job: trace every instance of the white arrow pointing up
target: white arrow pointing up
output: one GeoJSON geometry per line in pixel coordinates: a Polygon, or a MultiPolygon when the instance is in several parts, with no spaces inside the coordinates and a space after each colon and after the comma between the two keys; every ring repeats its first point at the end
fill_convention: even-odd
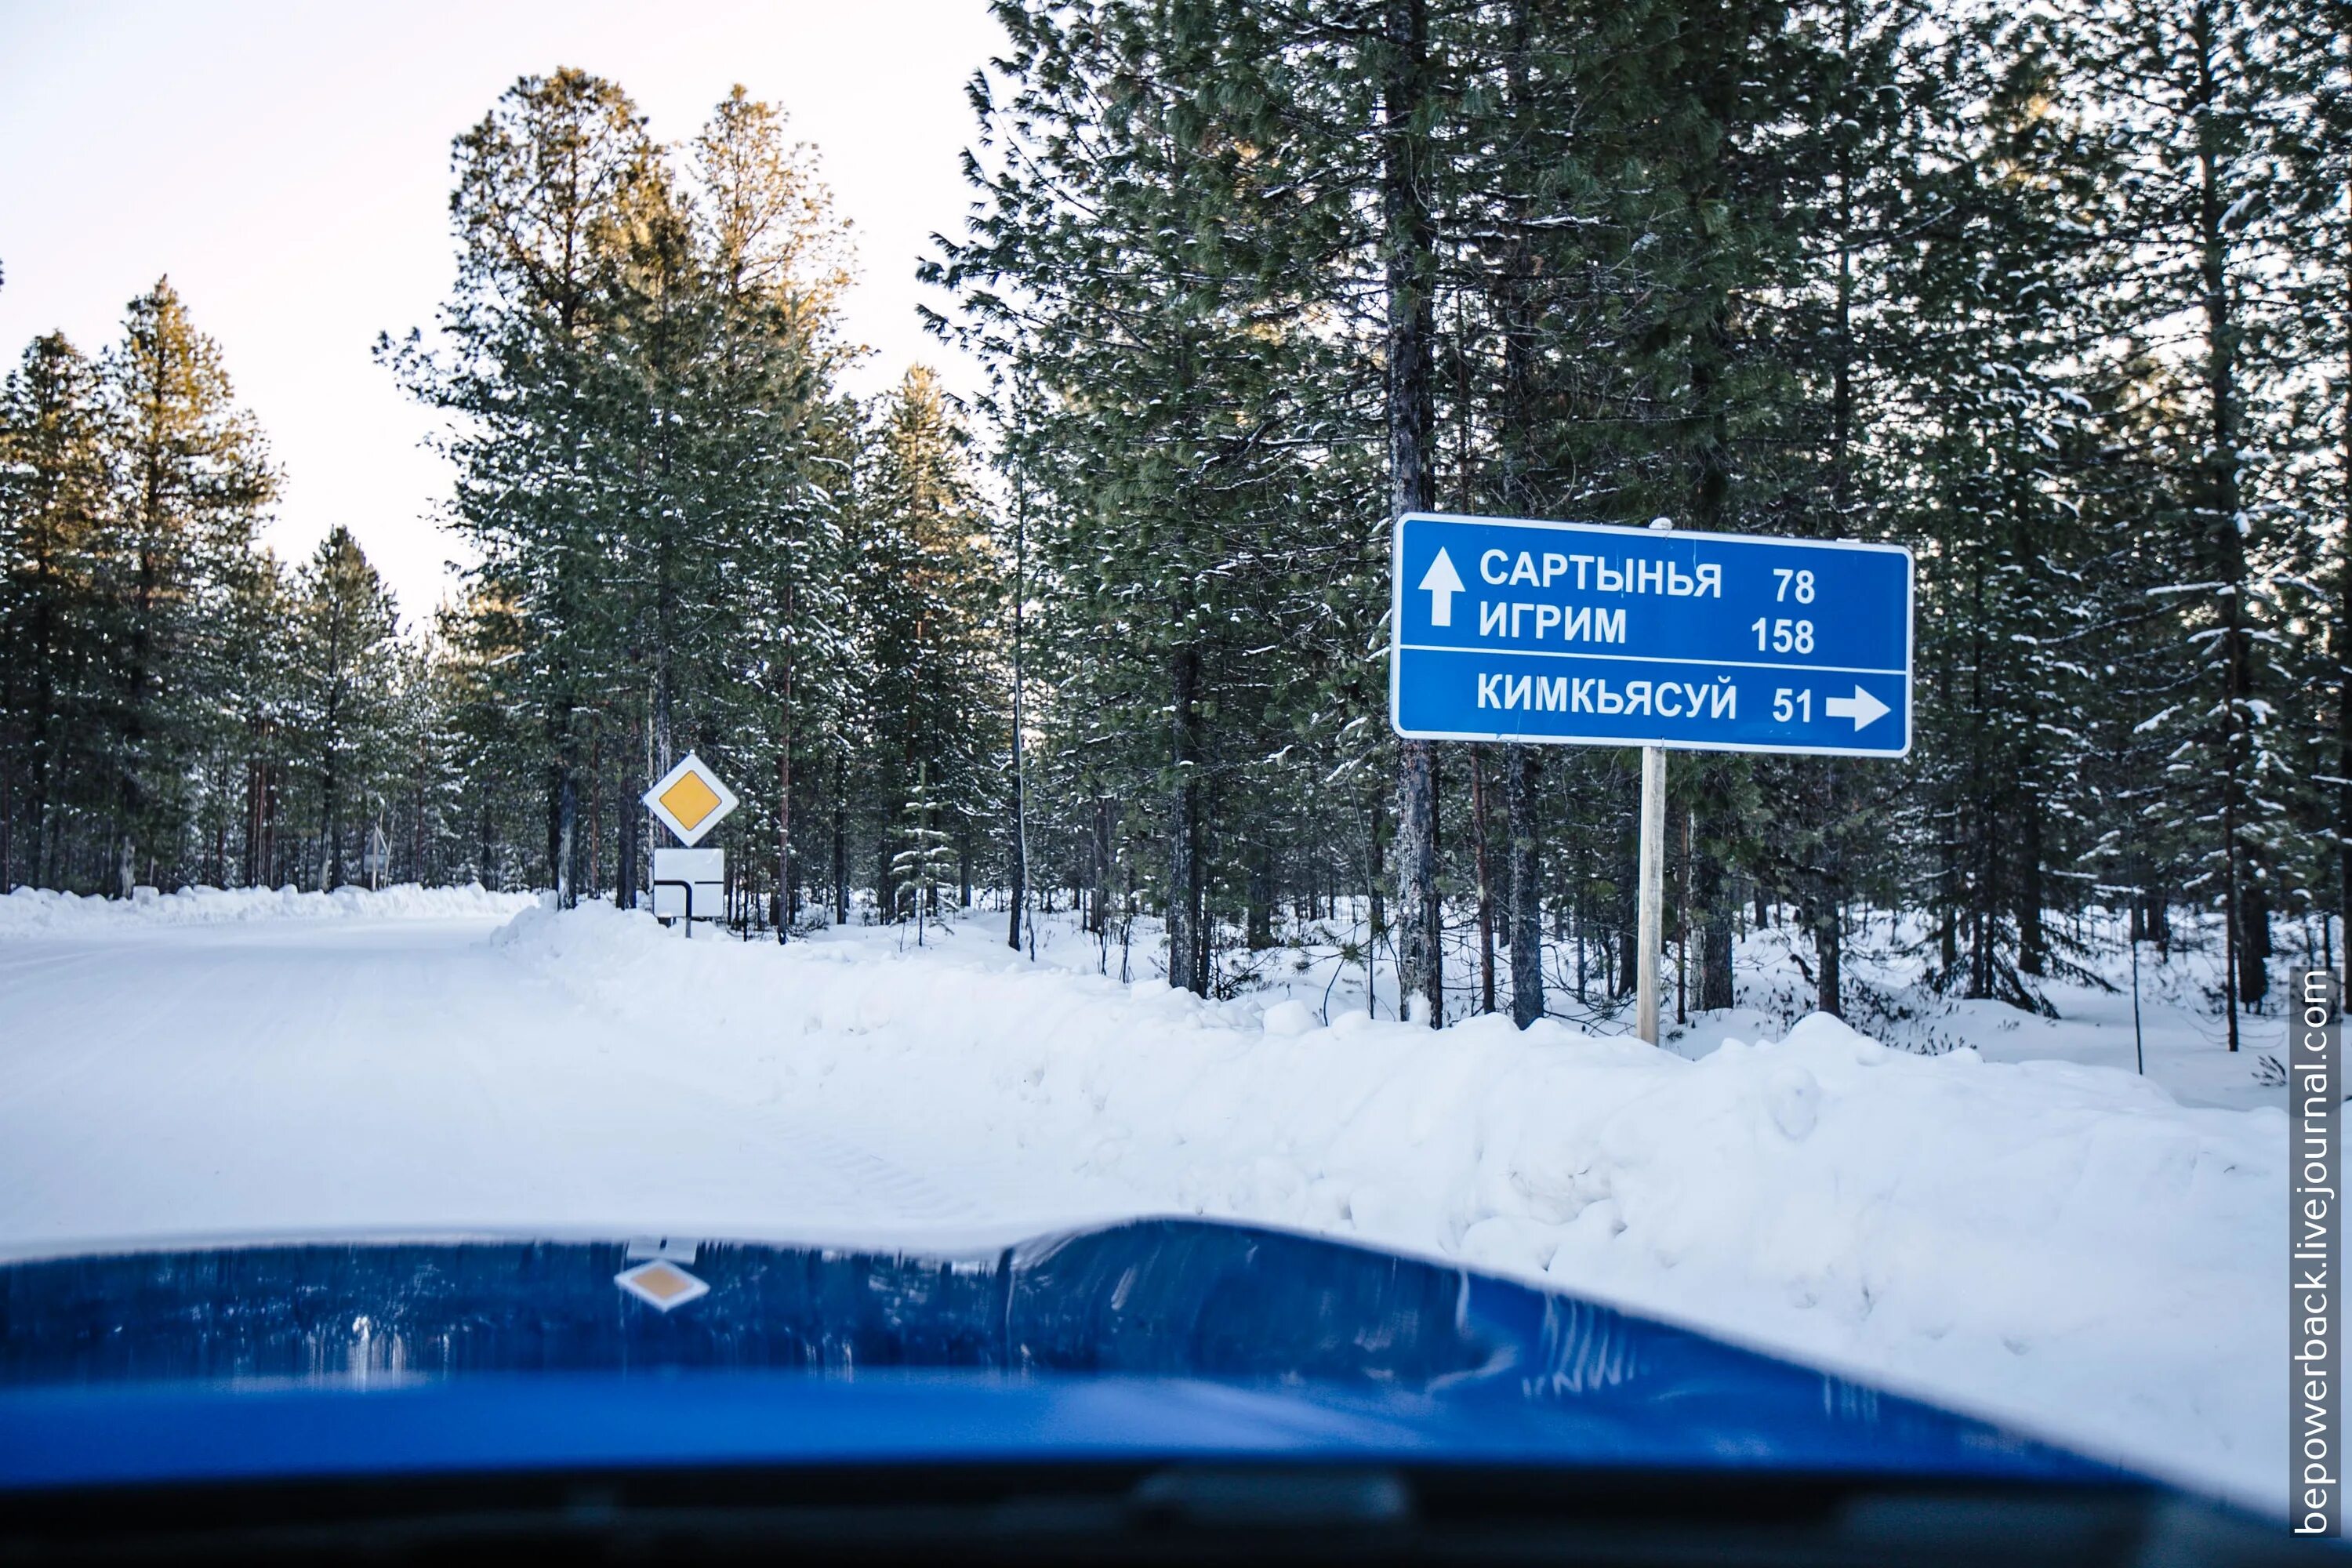
{"type": "Polygon", "coordinates": [[[1445,550],[1441,548],[1417,586],[1431,593],[1431,621],[1433,626],[1451,626],[1451,603],[1453,595],[1465,590],[1465,584],[1445,550]]]}
{"type": "Polygon", "coordinates": [[[1889,707],[1857,684],[1852,698],[1832,697],[1826,700],[1823,709],[1829,717],[1852,717],[1856,731],[1867,726],[1890,711],[1889,707]]]}

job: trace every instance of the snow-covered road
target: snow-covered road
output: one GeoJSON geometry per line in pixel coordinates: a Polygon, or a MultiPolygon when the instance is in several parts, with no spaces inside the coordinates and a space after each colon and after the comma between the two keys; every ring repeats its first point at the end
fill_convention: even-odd
{"type": "Polygon", "coordinates": [[[703,1054],[589,1005],[492,948],[492,918],[300,921],[132,927],[0,943],[0,1251],[17,1256],[93,1241],[163,1236],[459,1229],[781,1235],[811,1239],[992,1236],[1106,1212],[1067,1172],[1023,1172],[915,1128],[859,1125],[771,1094],[749,1100],[683,1067],[703,1054]]]}
{"type": "Polygon", "coordinates": [[[1070,930],[1038,965],[1007,952],[995,923],[966,922],[917,952],[892,929],[848,927],[779,948],[679,935],[600,905],[562,914],[472,890],[362,895],[194,893],[133,907],[21,892],[0,900],[0,1257],[141,1238],[468,1232],[688,1236],[912,1246],[991,1242],[1128,1213],[1210,1214],[1308,1229],[1448,1258],[1699,1325],[2268,1504],[2284,1494],[2284,1115],[2183,1103],[2155,1081],[2099,1065],[1895,1051],[1818,1016],[1773,1038],[1723,1039],[1695,1059],[1549,1021],[1523,1034],[1494,1017],[1432,1033],[1276,992],[1221,1003],[1093,973],[1099,954],[1070,930]]]}

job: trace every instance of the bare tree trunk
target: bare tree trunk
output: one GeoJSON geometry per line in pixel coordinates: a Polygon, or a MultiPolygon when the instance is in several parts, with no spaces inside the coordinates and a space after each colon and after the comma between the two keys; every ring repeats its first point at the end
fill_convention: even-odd
{"type": "Polygon", "coordinates": [[[262,799],[261,803],[263,838],[260,864],[265,885],[276,886],[278,879],[278,862],[276,854],[283,767],[272,768],[266,762],[263,770],[262,799]]]}
{"type": "Polygon", "coordinates": [[[1732,900],[1727,896],[1727,878],[1720,860],[1702,847],[1697,857],[1698,897],[1702,910],[1701,962],[1698,1006],[1701,1011],[1723,1010],[1734,1005],[1734,955],[1732,900]]]}
{"type": "Polygon", "coordinates": [[[1380,870],[1384,861],[1381,842],[1382,816],[1381,796],[1375,794],[1370,802],[1366,847],[1367,934],[1363,949],[1368,1016],[1377,1016],[1376,973],[1379,941],[1386,928],[1380,870]]]}
{"type": "MultiPolygon", "coordinates": [[[[1508,836],[1507,931],[1514,1021],[1523,1030],[1546,1015],[1545,978],[1542,968],[1542,897],[1538,803],[1539,752],[1532,746],[1515,744],[1504,748],[1505,817],[1508,836]]],[[[1535,262],[1524,226],[1531,216],[1531,202],[1522,195],[1512,202],[1512,214],[1521,226],[1508,245],[1499,309],[1504,329],[1503,361],[1504,401],[1496,429],[1502,455],[1504,500],[1507,508],[1532,510],[1529,426],[1534,416],[1536,355],[1530,289],[1535,262]]],[[[1507,101],[1514,115],[1532,112],[1533,100],[1528,57],[1535,38],[1528,0],[1513,0],[1508,16],[1509,49],[1506,70],[1507,101]]]]}
{"type": "Polygon", "coordinates": [[[1190,904],[1194,912],[1193,926],[1195,940],[1194,971],[1196,994],[1207,997],[1214,989],[1214,917],[1206,905],[1207,869],[1214,845],[1208,831],[1213,817],[1209,792],[1202,788],[1199,818],[1196,825],[1190,904]]]}
{"type": "Polygon", "coordinates": [[[2336,833],[2338,843],[2338,907],[2342,995],[2352,995],[2352,271],[2347,271],[2341,328],[2347,360],[2343,367],[2345,397],[2339,415],[2342,446],[2339,457],[2339,495],[2346,511],[2339,537],[2342,552],[2336,615],[2329,636],[2338,671],[2336,833]]]}
{"type": "Polygon", "coordinates": [[[1028,870],[1026,861],[1023,826],[1025,803],[1023,797],[1024,787],[1020,771],[1019,743],[1016,738],[1012,794],[1013,831],[1010,837],[1010,852],[1007,945],[1015,952],[1021,951],[1028,870]]]}
{"type": "MultiPolygon", "coordinates": [[[[15,837],[14,829],[16,803],[14,788],[15,772],[13,762],[15,748],[12,739],[10,762],[0,764],[0,895],[4,895],[15,887],[14,871],[15,837]]],[[[221,872],[221,879],[226,882],[226,874],[221,872]]]]}
{"type": "Polygon", "coordinates": [[[1028,872],[1025,833],[1024,724],[1025,678],[1024,625],[1024,598],[1025,591],[1025,487],[1016,468],[1014,516],[1015,534],[1014,585],[1012,599],[1013,660],[1012,767],[1012,814],[1010,898],[1007,944],[1017,952],[1022,948],[1028,872]]]}
{"type": "Polygon", "coordinates": [[[2018,926],[2019,970],[2029,976],[2042,976],[2047,967],[2048,940],[2043,920],[2046,897],[2042,880],[2043,855],[2040,798],[2030,787],[2019,794],[2018,852],[2019,894],[2016,904],[2018,926]]]}
{"type": "Polygon", "coordinates": [[[1251,847],[1247,878],[1247,904],[1245,915],[1245,945],[1254,952],[1273,947],[1272,913],[1274,905],[1272,848],[1262,841],[1251,847]]]}
{"type": "MultiPolygon", "coordinates": [[[[793,676],[792,648],[788,642],[782,662],[780,694],[777,817],[778,882],[777,887],[777,942],[781,945],[789,942],[793,885],[791,835],[793,684],[793,676]]],[[[793,593],[788,584],[784,597],[784,611],[788,633],[793,611],[793,593]]]]}
{"type": "Polygon", "coordinates": [[[246,887],[257,886],[259,878],[260,825],[259,795],[261,763],[257,755],[249,755],[246,763],[245,774],[246,792],[243,826],[244,844],[242,879],[246,887]]]}
{"type": "Polygon", "coordinates": [[[1816,878],[1814,890],[1804,901],[1802,912],[1815,948],[1817,1009],[1833,1016],[1843,1016],[1841,910],[1826,878],[1816,878]]]}
{"type": "Polygon", "coordinates": [[[1496,1011],[1494,904],[1488,854],[1488,818],[1486,801],[1484,747],[1473,747],[1470,757],[1479,956],[1480,1012],[1489,1014],[1496,1011]]]}
{"type": "Polygon", "coordinates": [[[1206,995],[1208,977],[1200,963],[1201,909],[1199,745],[1196,708],[1201,660],[1196,649],[1179,649],[1171,662],[1175,784],[1171,801],[1171,858],[1168,896],[1169,985],[1206,995]]]}
{"type": "MultiPolygon", "coordinates": [[[[225,808],[215,813],[209,881],[225,888],[229,884],[226,865],[226,817],[225,808]]],[[[4,893],[13,885],[9,879],[7,826],[10,805],[5,784],[0,784],[0,893],[4,893]]],[[[227,795],[226,762],[224,757],[215,773],[216,787],[224,804],[227,795]]]]}
{"type": "Polygon", "coordinates": [[[579,840],[577,830],[578,806],[578,771],[567,743],[566,753],[560,763],[557,792],[555,877],[559,908],[572,908],[576,901],[575,859],[579,840]]]}
{"type": "Polygon", "coordinates": [[[1087,924],[1087,931],[1099,937],[1107,933],[1111,894],[1112,845],[1113,841],[1109,801],[1097,795],[1094,803],[1093,845],[1094,890],[1087,924]]]}
{"type": "Polygon", "coordinates": [[[638,889],[637,870],[640,849],[640,825],[646,814],[641,798],[649,781],[641,780],[638,770],[646,732],[642,714],[632,711],[617,809],[615,899],[620,910],[635,909],[638,889]]]}
{"type": "MultiPolygon", "coordinates": [[[[1386,228],[1387,396],[1392,519],[1433,504],[1432,467],[1434,244],[1428,184],[1433,173],[1422,112],[1429,88],[1426,0],[1386,0],[1387,72],[1383,86],[1383,216],[1386,228]]],[[[1402,741],[1399,745],[1395,853],[1401,1015],[1416,996],[1429,1027],[1444,1024],[1440,912],[1437,890],[1434,761],[1430,742],[1402,741]]]]}
{"type": "Polygon", "coordinates": [[[320,876],[320,891],[330,890],[341,882],[340,844],[341,794],[340,754],[342,668],[341,614],[332,616],[327,651],[328,694],[323,735],[323,779],[324,832],[320,876]]]}
{"type": "Polygon", "coordinates": [[[1692,824],[1690,812],[1685,808],[1681,816],[1680,854],[1676,882],[1675,907],[1676,973],[1676,1021],[1679,1026],[1687,1023],[1687,993],[1689,946],[1689,911],[1692,871],[1691,861],[1692,824]]]}
{"type": "Polygon", "coordinates": [[[1544,978],[1541,964],[1541,892],[1538,830],[1537,753],[1531,746],[1513,745],[1506,748],[1506,814],[1510,838],[1509,892],[1511,908],[1509,941],[1514,1020],[1522,1030],[1545,1015],[1546,1005],[1544,978]]]}
{"type": "Polygon", "coordinates": [[[2249,711],[2252,663],[2244,617],[2246,564],[2240,526],[2239,439],[2242,420],[2237,370],[2240,331],[2229,273],[2231,242],[2227,230],[2230,194],[2223,186],[2224,96],[2212,68],[2221,45],[2216,5],[2201,0],[2190,16],[2197,84],[2189,107],[2197,121],[2200,252],[2209,427],[2200,484],[2202,532],[2211,550],[2214,577],[2222,586],[2222,830],[2228,1050],[2240,1049],[2238,1011],[2251,999],[2246,984],[2248,886],[2253,872],[2242,835],[2248,816],[2248,779],[2252,759],[2249,711]]]}
{"type": "Polygon", "coordinates": [[[587,824],[583,855],[583,873],[579,885],[591,898],[601,887],[602,815],[605,794],[605,781],[602,766],[603,714],[600,709],[591,722],[588,772],[587,824]]]}
{"type": "Polygon", "coordinates": [[[851,900],[846,848],[847,805],[846,795],[846,759],[845,753],[836,751],[833,803],[832,862],[835,923],[845,926],[849,919],[851,900]]]}

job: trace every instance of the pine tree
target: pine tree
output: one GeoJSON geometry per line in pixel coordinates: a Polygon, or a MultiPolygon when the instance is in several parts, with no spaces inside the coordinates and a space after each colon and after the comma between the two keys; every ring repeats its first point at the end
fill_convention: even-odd
{"type": "Polygon", "coordinates": [[[205,804],[205,827],[212,844],[205,876],[215,884],[280,885],[298,879],[287,853],[299,840],[300,819],[286,814],[301,810],[301,695],[297,678],[300,637],[297,587],[274,554],[264,549],[240,563],[229,584],[218,626],[227,666],[236,675],[217,693],[222,721],[203,766],[210,782],[205,804]]]}
{"type": "Polygon", "coordinates": [[[2067,33],[2044,20],[1994,18],[1947,45],[1954,100],[1975,105],[1973,116],[1932,128],[1942,156],[1915,181],[1925,227],[1902,272],[1902,310],[1918,325],[1918,345],[1898,368],[1904,417],[1883,461],[1921,522],[1921,721],[1933,741],[1924,766],[1929,901],[1937,913],[1930,982],[1968,994],[2043,1007],[2036,977],[2080,970],[2057,955],[2042,916],[2058,891],[2049,879],[2093,847],[2081,839],[2114,816],[2092,793],[2108,785],[2094,740],[2100,672],[2089,663],[2111,609],[2099,590],[2117,576],[2074,491],[2096,461],[2097,433],[2079,368],[2096,342],[2074,308],[2101,258],[2090,245],[2104,153],[2096,135],[2066,103],[2061,64],[2072,48],[2067,33]]]}
{"type": "Polygon", "coordinates": [[[36,338],[0,388],[0,889],[24,879],[39,886],[72,885],[79,879],[69,853],[79,834],[70,817],[91,793],[98,755],[94,731],[111,707],[93,663],[112,633],[102,576],[110,442],[97,368],[59,333],[36,338]]]}
{"type": "Polygon", "coordinates": [[[904,799],[919,778],[934,808],[962,821],[992,816],[998,784],[991,762],[997,743],[999,692],[987,634],[996,593],[994,563],[987,548],[989,530],[972,490],[964,436],[929,369],[917,365],[877,405],[858,482],[847,569],[857,584],[858,662],[867,676],[859,698],[876,789],[886,798],[904,799]]]}
{"type": "Polygon", "coordinates": [[[1316,264],[1338,254],[1361,264],[1372,257],[1352,198],[1363,190],[1320,162],[1367,123],[1368,78],[1289,48],[1284,8],[1178,5],[1157,11],[1001,7],[1011,39],[1002,104],[985,81],[974,92],[998,153],[971,167],[984,194],[968,242],[949,247],[934,274],[960,292],[966,339],[1004,368],[1002,386],[1030,388],[1023,407],[994,406],[1025,488],[1033,572],[1047,592],[1034,633],[1039,721],[1056,761],[1084,793],[1090,819],[1129,802],[1162,852],[1148,889],[1168,915],[1170,984],[1206,993],[1212,986],[1218,906],[1248,900],[1249,866],[1272,853],[1259,801],[1282,790],[1260,767],[1307,769],[1297,743],[1352,734],[1350,767],[1370,767],[1384,747],[1360,725],[1381,686],[1365,656],[1379,611],[1370,585],[1383,552],[1373,433],[1350,423],[1378,363],[1316,264]]]}
{"type": "Polygon", "coordinates": [[[856,411],[833,387],[851,354],[838,335],[837,310],[848,274],[847,226],[836,217],[810,147],[786,143],[783,116],[736,88],[718,107],[694,146],[700,265],[714,303],[710,384],[716,394],[699,460],[716,483],[703,516],[719,526],[736,605],[757,629],[762,644],[749,654],[761,677],[746,719],[772,738],[779,941],[788,939],[800,862],[793,842],[794,761],[825,748],[838,755],[853,655],[841,519],[855,461],[856,411]]]}
{"type": "Polygon", "coordinates": [[[443,325],[457,351],[436,357],[418,338],[381,350],[419,395],[463,417],[451,450],[461,468],[457,521],[479,548],[479,642],[514,656],[482,667],[508,702],[536,718],[544,738],[530,765],[547,787],[546,864],[565,900],[606,878],[602,824],[610,806],[620,823],[611,876],[625,899],[634,894],[641,851],[638,791],[689,746],[741,781],[774,777],[722,837],[768,831],[779,900],[790,908],[793,736],[834,729],[845,642],[836,516],[850,479],[852,417],[831,382],[847,354],[833,325],[845,253],[807,150],[784,144],[780,115],[736,89],[679,162],[651,142],[627,98],[615,84],[570,70],[520,81],[457,147],[460,274],[443,325]]]}
{"type": "Polygon", "coordinates": [[[889,863],[893,907],[899,920],[914,922],[918,946],[925,945],[926,922],[940,920],[943,889],[954,886],[955,856],[952,834],[938,826],[942,808],[929,784],[927,762],[919,764],[901,815],[898,836],[901,845],[889,863]]]}
{"type": "Polygon", "coordinates": [[[294,643],[295,721],[315,803],[317,887],[329,891],[347,881],[355,860],[346,838],[395,768],[399,628],[391,595],[349,531],[338,526],[320,545],[299,576],[294,643]]]}
{"type": "Polygon", "coordinates": [[[2315,900],[2326,948],[2330,891],[2341,944],[2335,956],[2341,966],[2352,943],[2352,6],[2341,0],[2264,5],[2256,12],[2278,49],[2277,89],[2285,109],[2279,118],[2286,181],[2281,192],[2284,252],[2295,261],[2286,298],[2292,318],[2280,338],[2279,359],[2292,386],[2275,428],[2294,523],[2281,573],[2292,663],[2289,691],[2305,697],[2281,705],[2301,744],[2294,775],[2307,785],[2293,806],[2297,829],[2281,847],[2295,857],[2286,886],[2305,888],[2315,900]]]}
{"type": "Polygon", "coordinates": [[[2183,7],[2116,0],[2090,9],[2084,69],[2114,127],[2111,300],[2133,345],[2124,363],[2145,365],[2157,395],[2142,425],[2144,462],[2164,476],[2166,493],[2152,520],[2189,570],[2156,585],[2172,626],[2170,665],[2148,682],[2152,709],[2140,721],[2168,741],[2169,829],[2199,846],[2187,889],[2211,902],[2222,918],[2224,1007],[2230,1049],[2238,1048],[2238,1013],[2266,994],[2276,855],[2290,765],[2271,720],[2286,675],[2276,661],[2280,512],[2266,503],[2276,456],[2264,437],[2265,405],[2276,387],[2277,303],[2263,282],[2282,258],[2281,116],[2287,105],[2261,14],[2236,0],[2191,0],[2183,7]]]}
{"type": "Polygon", "coordinates": [[[104,373],[118,449],[105,546],[107,589],[120,616],[120,640],[111,648],[114,722],[110,725],[118,890],[125,897],[142,878],[177,871],[193,815],[191,763],[206,744],[220,710],[209,699],[230,675],[215,631],[227,585],[249,550],[278,484],[257,427],[236,405],[217,345],[194,329],[176,291],[165,279],[130,305],[123,341],[107,355],[104,373]]]}
{"type": "Polygon", "coordinates": [[[614,682],[632,596],[604,594],[628,510],[643,493],[636,462],[645,443],[625,439],[644,395],[626,361],[603,351],[616,331],[615,288],[635,232],[664,205],[656,153],[632,102],[615,84],[574,69],[520,79],[481,122],[457,139],[452,216],[461,247],[456,288],[441,320],[446,352],[428,353],[419,334],[379,350],[418,396],[460,419],[445,448],[459,469],[452,517],[481,555],[475,574],[491,600],[517,614],[516,658],[497,668],[499,684],[537,716],[545,736],[546,862],[562,902],[576,900],[585,841],[580,830],[581,791],[597,700],[614,682]]]}

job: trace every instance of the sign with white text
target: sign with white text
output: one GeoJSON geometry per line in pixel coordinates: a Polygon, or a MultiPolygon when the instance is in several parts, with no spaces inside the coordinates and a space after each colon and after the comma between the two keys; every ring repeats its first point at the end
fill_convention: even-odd
{"type": "Polygon", "coordinates": [[[1394,540],[1391,703],[1392,726],[1404,738],[1902,757],[1911,746],[1913,558],[1904,547],[1416,513],[1401,519],[1394,540]]]}

